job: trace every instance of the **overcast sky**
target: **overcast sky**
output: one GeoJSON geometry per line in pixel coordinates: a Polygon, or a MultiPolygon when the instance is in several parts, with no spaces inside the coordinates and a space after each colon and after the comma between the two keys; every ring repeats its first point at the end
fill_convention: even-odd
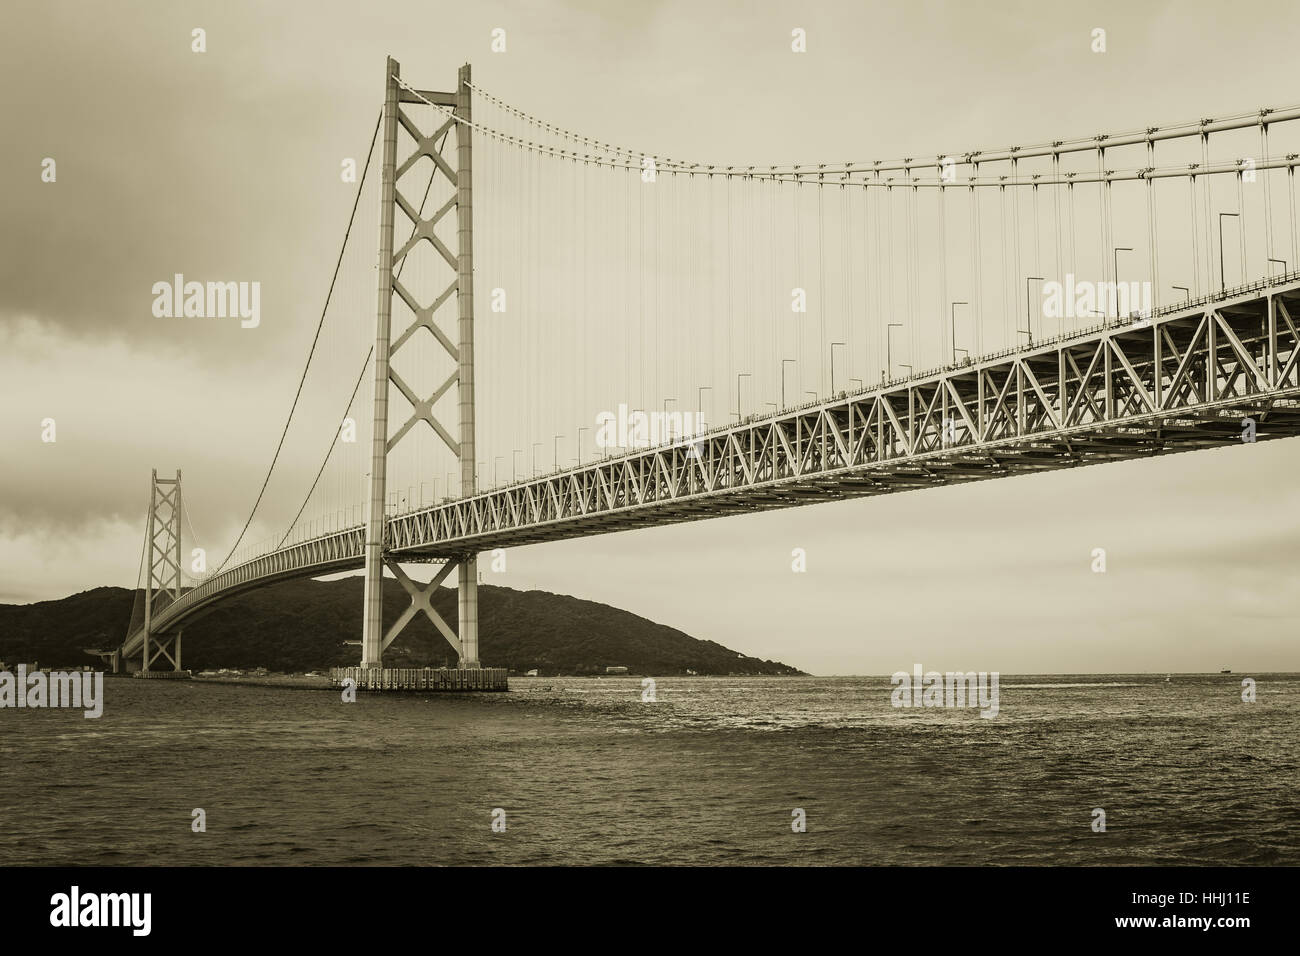
{"type": "MultiPolygon", "coordinates": [[[[339,157],[365,155],[389,53],[418,86],[451,89],[458,64],[472,60],[476,82],[544,118],[615,142],[652,143],[665,154],[780,163],[865,156],[899,157],[1129,129],[1300,102],[1293,50],[1300,10],[1293,2],[1059,3],[1030,2],[654,3],[178,3],[92,4],[9,0],[0,45],[0,219],[0,442],[0,601],[26,602],[135,581],[151,469],[182,469],[197,531],[229,544],[256,494],[310,340],[353,193],[339,179],[339,157]],[[177,324],[151,315],[151,285],[180,269],[197,274],[261,279],[263,321],[253,349],[237,323],[177,324]],[[807,30],[808,54],[790,56],[791,28],[807,30]],[[492,28],[507,29],[508,53],[490,53],[492,28]],[[1107,29],[1107,54],[1090,53],[1092,28],[1107,29]],[[41,442],[41,420],[56,419],[58,442],[41,442]],[[57,182],[41,182],[43,158],[57,159],[57,182]],[[206,29],[207,53],[191,52],[193,28],[206,29]]],[[[561,592],[615,605],[748,653],[826,674],[962,668],[1010,672],[1299,671],[1300,543],[1299,443],[1280,441],[517,549],[493,583],[561,592]],[[1107,574],[1090,572],[1093,548],[1108,550],[1107,574]],[[794,547],[807,551],[807,574],[790,572],[794,547]]]]}

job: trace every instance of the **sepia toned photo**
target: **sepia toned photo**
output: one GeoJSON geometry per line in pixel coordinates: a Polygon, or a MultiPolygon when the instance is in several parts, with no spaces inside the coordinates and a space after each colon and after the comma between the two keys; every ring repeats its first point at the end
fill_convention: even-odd
{"type": "MultiPolygon", "coordinates": [[[[1300,587],[1300,206],[1300,83],[1293,68],[1294,4],[1187,2],[607,2],[14,2],[3,15],[0,229],[0,872],[17,925],[66,939],[172,939],[207,913],[203,898],[243,885],[291,910],[365,882],[400,909],[421,908],[444,877],[402,877],[414,868],[455,867],[476,900],[501,867],[595,908],[635,868],[672,868],[705,892],[713,868],[735,871],[741,905],[817,871],[830,892],[874,892],[899,914],[952,894],[1013,938],[1038,917],[1067,932],[1241,941],[1262,928],[1260,881],[1300,863],[1300,587]]],[[[276,918],[269,939],[305,940],[276,918]]]]}

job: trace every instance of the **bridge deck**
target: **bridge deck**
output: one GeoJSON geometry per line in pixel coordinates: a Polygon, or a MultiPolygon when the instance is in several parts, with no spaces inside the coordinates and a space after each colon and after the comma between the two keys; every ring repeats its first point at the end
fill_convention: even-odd
{"type": "MultiPolygon", "coordinates": [[[[403,561],[439,560],[463,553],[744,513],[1242,443],[1244,417],[1254,419],[1258,441],[1300,435],[1300,277],[1281,282],[1256,284],[1136,322],[1114,321],[1083,332],[738,423],[673,445],[634,451],[390,518],[386,530],[387,551],[403,561]]],[[[301,542],[217,573],[156,614],[154,632],[171,630],[223,597],[290,577],[315,576],[364,566],[364,528],[357,526],[301,542]]],[[[123,646],[127,657],[138,653],[143,635],[137,630],[123,646]]]]}

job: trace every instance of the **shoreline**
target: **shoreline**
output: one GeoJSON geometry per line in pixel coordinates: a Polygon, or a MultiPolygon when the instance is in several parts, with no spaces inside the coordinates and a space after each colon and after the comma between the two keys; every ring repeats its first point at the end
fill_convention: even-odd
{"type": "MultiPolygon", "coordinates": [[[[238,676],[229,675],[202,677],[194,674],[189,683],[281,688],[305,690],[337,690],[328,676],[309,677],[305,675],[283,674],[282,675],[238,676]]],[[[566,689],[561,682],[584,682],[641,680],[643,675],[572,675],[549,677],[532,677],[524,675],[509,675],[510,685],[505,693],[532,695],[546,692],[561,693],[566,689]]],[[[797,675],[669,675],[654,677],[655,681],[733,678],[746,679],[793,676],[797,675]]],[[[467,693],[481,693],[474,691],[456,691],[457,695],[467,693]]],[[[132,677],[128,673],[117,677],[132,677]]]]}
{"type": "MultiPolygon", "coordinates": [[[[194,683],[307,690],[337,690],[328,676],[311,677],[300,674],[270,674],[258,676],[193,676],[188,683],[194,683]]],[[[644,675],[570,675],[549,677],[518,675],[509,675],[508,694],[536,695],[540,693],[564,693],[566,684],[630,681],[639,681],[644,675]]],[[[1165,683],[1155,671],[1129,674],[1027,674],[1002,676],[1017,678],[1151,678],[1158,684],[1165,683]]],[[[659,675],[652,678],[657,681],[686,681],[734,678],[744,680],[790,677],[797,675],[659,675]]],[[[1170,674],[1175,680],[1193,678],[1225,678],[1234,682],[1240,678],[1239,673],[1186,672],[1170,674]]],[[[816,680],[877,678],[888,680],[890,675],[829,675],[825,677],[804,674],[800,676],[816,680]]],[[[1253,676],[1261,678],[1295,677],[1299,672],[1258,672],[1253,676]]],[[[106,679],[132,679],[132,674],[106,674],[106,679]]],[[[479,692],[474,691],[457,691],[456,695],[479,692]]],[[[1089,679],[1085,684],[1099,683],[1089,679]]]]}
{"type": "Polygon", "coordinates": [[[328,677],[308,677],[304,675],[270,675],[245,677],[228,675],[208,677],[200,677],[196,675],[191,678],[192,683],[256,686],[310,690],[329,690],[333,688],[328,677]]]}

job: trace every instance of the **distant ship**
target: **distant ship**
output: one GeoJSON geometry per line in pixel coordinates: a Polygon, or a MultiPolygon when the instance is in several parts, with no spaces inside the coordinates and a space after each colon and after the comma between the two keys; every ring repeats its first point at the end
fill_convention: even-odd
{"type": "Polygon", "coordinates": [[[1219,672],[1222,674],[1230,674],[1233,672],[1229,669],[1224,669],[1219,672]]]}

